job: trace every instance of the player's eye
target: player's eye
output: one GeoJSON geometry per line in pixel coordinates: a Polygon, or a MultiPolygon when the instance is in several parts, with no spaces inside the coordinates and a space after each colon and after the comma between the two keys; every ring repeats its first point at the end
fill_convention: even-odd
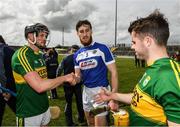
{"type": "Polygon", "coordinates": [[[132,45],[136,44],[136,42],[134,41],[132,41],[132,45]]]}

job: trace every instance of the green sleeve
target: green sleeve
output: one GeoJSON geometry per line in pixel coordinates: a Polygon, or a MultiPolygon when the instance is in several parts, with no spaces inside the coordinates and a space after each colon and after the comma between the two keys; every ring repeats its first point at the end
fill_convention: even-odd
{"type": "Polygon", "coordinates": [[[22,54],[18,52],[17,55],[17,56],[14,61],[13,65],[14,67],[14,71],[19,74],[23,76],[29,72],[34,71],[34,69],[33,58],[29,57],[31,56],[27,54],[27,52],[23,54],[22,54]]]}
{"type": "Polygon", "coordinates": [[[155,86],[154,90],[155,98],[157,101],[163,108],[168,120],[176,123],[180,123],[180,88],[178,84],[177,80],[173,71],[166,69],[159,71],[159,76],[157,77],[158,79],[155,86]]]}

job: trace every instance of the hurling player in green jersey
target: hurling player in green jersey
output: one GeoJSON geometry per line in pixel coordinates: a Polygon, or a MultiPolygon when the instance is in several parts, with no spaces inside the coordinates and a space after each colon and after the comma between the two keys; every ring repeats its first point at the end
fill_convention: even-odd
{"type": "Polygon", "coordinates": [[[174,60],[169,58],[167,51],[167,41],[169,37],[169,26],[166,18],[156,9],[153,13],[146,17],[138,19],[131,23],[128,30],[131,35],[132,43],[131,47],[135,52],[138,58],[146,60],[147,64],[148,65],[144,74],[140,81],[138,82],[133,91],[133,93],[113,93],[103,88],[96,98],[96,102],[108,101],[112,99],[120,101],[131,105],[129,112],[130,115],[129,120],[129,125],[132,126],[180,126],[180,65],[174,60]]]}
{"type": "Polygon", "coordinates": [[[50,119],[50,115],[48,99],[46,91],[50,90],[64,83],[64,82],[68,82],[73,85],[75,85],[76,81],[75,80],[75,76],[73,73],[53,79],[47,79],[47,72],[45,64],[45,60],[44,62],[40,49],[46,47],[46,41],[49,34],[49,29],[44,25],[40,23],[36,23],[36,24],[30,26],[26,26],[25,29],[25,37],[28,42],[28,44],[22,47],[18,50],[15,53],[12,58],[12,63],[13,75],[15,79],[17,94],[16,108],[17,126],[41,126],[46,125],[49,123],[50,119]]]}

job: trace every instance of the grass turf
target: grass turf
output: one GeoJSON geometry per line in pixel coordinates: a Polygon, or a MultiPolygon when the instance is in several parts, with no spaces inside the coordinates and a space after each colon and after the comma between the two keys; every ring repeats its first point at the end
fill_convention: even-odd
{"type": "MultiPolygon", "coordinates": [[[[116,58],[116,64],[118,72],[119,82],[119,92],[132,92],[133,89],[136,84],[140,79],[142,75],[144,72],[144,68],[136,68],[134,63],[134,59],[128,58],[116,58]]],[[[64,126],[67,124],[65,123],[64,108],[66,103],[65,101],[63,88],[61,87],[59,87],[57,88],[58,92],[58,99],[51,99],[49,100],[50,106],[55,105],[59,106],[61,110],[61,113],[59,118],[55,120],[51,120],[51,121],[49,124],[49,126],[64,126]]],[[[6,106],[6,109],[4,114],[2,126],[15,126],[16,124],[15,114],[10,110],[8,106],[6,106]]],[[[75,123],[77,120],[77,112],[76,107],[75,98],[73,98],[73,116],[75,123]]],[[[111,123],[112,124],[113,124],[112,115],[110,115],[111,123]]],[[[59,56],[59,61],[61,61],[63,56],[59,56]]],[[[49,92],[48,93],[49,95],[49,92]]]]}

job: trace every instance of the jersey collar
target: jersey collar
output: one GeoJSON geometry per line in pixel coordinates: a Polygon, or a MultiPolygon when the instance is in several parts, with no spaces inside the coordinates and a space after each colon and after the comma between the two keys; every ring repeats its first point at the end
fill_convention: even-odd
{"type": "Polygon", "coordinates": [[[89,45],[87,46],[83,46],[86,48],[88,48],[94,45],[95,42],[93,42],[89,45]]]}

